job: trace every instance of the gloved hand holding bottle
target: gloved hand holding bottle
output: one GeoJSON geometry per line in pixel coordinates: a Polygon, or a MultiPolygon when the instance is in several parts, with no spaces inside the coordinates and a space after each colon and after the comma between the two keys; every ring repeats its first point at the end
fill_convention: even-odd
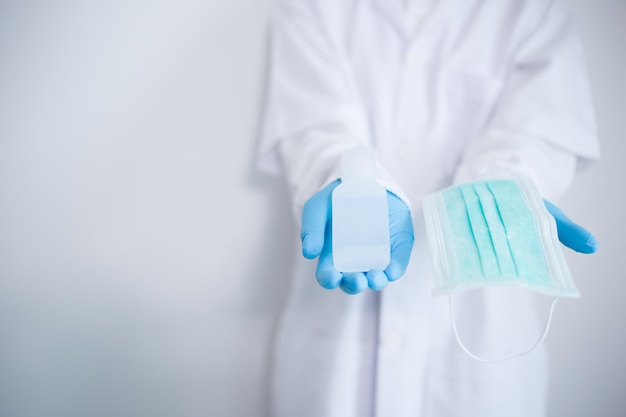
{"type": "Polygon", "coordinates": [[[330,290],[340,286],[347,294],[356,294],[368,287],[373,290],[380,290],[392,281],[403,275],[407,268],[414,240],[413,229],[410,210],[403,201],[380,184],[376,179],[376,169],[374,155],[367,147],[357,146],[343,153],[341,157],[341,178],[328,185],[305,203],[302,222],[302,239],[304,256],[311,259],[319,256],[316,277],[321,286],[330,290]]]}
{"type": "Polygon", "coordinates": [[[332,218],[332,193],[342,181],[336,180],[312,196],[306,203],[303,210],[301,234],[303,255],[310,260],[319,257],[316,273],[317,280],[321,286],[327,289],[333,289],[339,287],[348,294],[356,294],[361,292],[367,287],[373,290],[381,290],[390,282],[399,279],[405,272],[409,262],[414,240],[413,227],[409,208],[401,199],[387,190],[387,196],[390,242],[390,263],[384,270],[375,269],[368,271],[343,273],[336,269],[333,263],[331,222],[332,218]]]}

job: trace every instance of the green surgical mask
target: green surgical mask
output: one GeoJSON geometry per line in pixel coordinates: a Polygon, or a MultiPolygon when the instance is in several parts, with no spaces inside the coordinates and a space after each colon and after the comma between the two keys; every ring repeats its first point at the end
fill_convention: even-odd
{"type": "Polygon", "coordinates": [[[462,349],[475,359],[485,362],[498,362],[531,352],[541,343],[547,334],[556,301],[562,297],[579,297],[579,293],[572,279],[561,249],[554,218],[546,209],[540,194],[532,182],[526,179],[480,181],[456,186],[426,197],[423,204],[426,227],[433,263],[436,295],[448,295],[450,299],[450,312],[455,335],[462,349]],[[452,306],[452,294],[459,291],[499,285],[514,285],[554,297],[543,334],[532,348],[525,352],[496,360],[480,358],[470,352],[463,344],[458,336],[452,306]]]}

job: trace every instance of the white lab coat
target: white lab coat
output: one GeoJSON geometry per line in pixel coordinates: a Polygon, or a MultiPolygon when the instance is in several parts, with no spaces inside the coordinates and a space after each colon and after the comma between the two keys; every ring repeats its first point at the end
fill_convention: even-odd
{"type": "MultiPolygon", "coordinates": [[[[315,262],[304,259],[294,247],[296,257],[292,284],[274,344],[272,401],[275,417],[349,417],[544,416],[547,385],[546,353],[541,349],[528,356],[498,365],[487,365],[473,361],[458,348],[451,329],[446,299],[433,298],[431,266],[420,202],[423,196],[454,183],[485,177],[523,175],[534,179],[544,197],[555,200],[566,190],[580,164],[599,157],[592,106],[581,47],[559,2],[544,0],[442,0],[408,3],[403,0],[286,0],[279,2],[273,14],[265,123],[259,148],[260,168],[286,177],[291,193],[295,218],[299,225],[303,203],[328,182],[338,177],[338,158],[344,150],[361,143],[375,150],[380,182],[403,198],[412,209],[416,241],[407,274],[380,292],[367,291],[355,296],[320,288],[314,277],[315,262]]],[[[525,349],[539,336],[541,330],[529,291],[512,289],[488,289],[455,296],[455,314],[463,341],[480,356],[500,356],[525,349]]]]}

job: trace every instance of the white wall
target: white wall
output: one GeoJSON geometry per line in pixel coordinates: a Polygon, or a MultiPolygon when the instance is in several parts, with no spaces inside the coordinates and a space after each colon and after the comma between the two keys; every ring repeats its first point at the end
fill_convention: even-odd
{"type": "Polygon", "coordinates": [[[0,416],[263,416],[266,405],[264,394],[270,332],[285,290],[291,228],[285,190],[280,181],[259,177],[251,169],[263,85],[267,16],[271,1],[66,1],[0,3],[0,416]]]}
{"type": "MultiPolygon", "coordinates": [[[[290,257],[297,249],[297,233],[291,222],[285,189],[281,180],[261,176],[251,168],[264,83],[267,18],[272,0],[201,1],[197,0],[84,2],[67,0],[46,2],[0,1],[0,416],[267,416],[267,373],[272,329],[287,289],[290,257]]],[[[618,0],[571,0],[588,52],[604,152],[603,162],[584,173],[562,204],[564,209],[596,233],[602,249],[592,257],[568,254],[583,299],[559,304],[548,343],[554,357],[551,416],[616,416],[626,414],[624,363],[626,305],[619,293],[626,291],[621,237],[626,235],[623,216],[624,145],[620,135],[626,130],[624,73],[625,3],[618,0]]]]}
{"type": "Polygon", "coordinates": [[[569,0],[586,51],[596,108],[603,156],[601,162],[581,175],[562,203],[563,209],[594,232],[599,242],[599,250],[594,256],[584,256],[568,252],[568,261],[583,297],[578,301],[563,301],[557,306],[552,331],[547,340],[552,356],[552,394],[550,400],[550,416],[598,416],[617,417],[626,415],[626,361],[623,356],[626,351],[626,303],[623,295],[626,291],[624,241],[626,234],[626,200],[624,196],[626,176],[626,142],[624,138],[626,130],[626,85],[623,80],[626,73],[626,3],[622,0],[569,0]]]}

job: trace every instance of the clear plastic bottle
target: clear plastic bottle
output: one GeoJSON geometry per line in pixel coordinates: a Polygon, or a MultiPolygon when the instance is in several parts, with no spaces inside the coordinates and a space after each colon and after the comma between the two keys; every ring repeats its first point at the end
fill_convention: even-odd
{"type": "Polygon", "coordinates": [[[335,268],[342,272],[364,272],[374,269],[384,270],[390,261],[389,223],[388,216],[387,193],[385,188],[375,181],[375,164],[373,156],[367,148],[359,147],[348,151],[342,156],[341,165],[341,184],[334,189],[332,197],[332,234],[333,260],[335,268]]]}

